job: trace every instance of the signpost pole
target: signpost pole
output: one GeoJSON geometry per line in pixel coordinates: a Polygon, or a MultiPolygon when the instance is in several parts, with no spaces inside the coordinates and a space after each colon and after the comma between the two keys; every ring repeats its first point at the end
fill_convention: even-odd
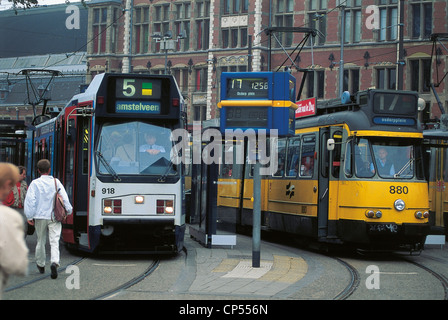
{"type": "Polygon", "coordinates": [[[260,163],[257,154],[257,157],[254,168],[253,196],[254,199],[253,204],[253,233],[252,238],[253,242],[252,259],[252,268],[260,268],[260,253],[261,231],[261,184],[260,167],[260,163]]]}

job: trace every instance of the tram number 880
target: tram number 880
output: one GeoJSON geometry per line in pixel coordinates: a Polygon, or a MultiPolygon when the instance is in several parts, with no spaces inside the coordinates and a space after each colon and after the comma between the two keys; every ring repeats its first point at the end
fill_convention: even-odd
{"type": "Polygon", "coordinates": [[[389,192],[391,193],[389,194],[408,194],[408,187],[406,186],[390,186],[389,192]]]}

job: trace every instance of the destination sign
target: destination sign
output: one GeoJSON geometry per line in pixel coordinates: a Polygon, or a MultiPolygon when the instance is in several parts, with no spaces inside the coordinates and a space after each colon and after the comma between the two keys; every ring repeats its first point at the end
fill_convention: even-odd
{"type": "Polygon", "coordinates": [[[374,117],[372,121],[376,124],[383,125],[397,125],[412,126],[416,124],[415,119],[409,118],[405,118],[389,117],[383,116],[385,117],[374,117]]]}
{"type": "Polygon", "coordinates": [[[156,114],[160,114],[161,112],[161,106],[159,102],[150,101],[152,102],[144,101],[116,101],[115,106],[115,112],[118,113],[135,113],[156,114]]]}

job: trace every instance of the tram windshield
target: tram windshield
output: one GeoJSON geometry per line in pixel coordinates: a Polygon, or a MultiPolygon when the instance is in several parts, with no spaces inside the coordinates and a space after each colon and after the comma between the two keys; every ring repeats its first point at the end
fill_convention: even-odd
{"type": "Polygon", "coordinates": [[[172,146],[172,142],[170,139],[171,129],[140,122],[117,123],[107,123],[102,126],[98,143],[98,147],[96,152],[99,174],[118,176],[121,174],[130,175],[169,175],[176,174],[176,167],[170,162],[170,154],[172,146]]]}
{"type": "Polygon", "coordinates": [[[371,178],[375,176],[388,179],[412,179],[410,178],[424,179],[422,169],[422,159],[421,148],[412,143],[401,142],[403,143],[379,141],[362,138],[356,143],[354,143],[353,148],[347,146],[346,163],[345,170],[347,174],[351,174],[353,169],[355,175],[360,178],[371,178]],[[350,166],[353,158],[354,166],[350,166]],[[355,154],[352,158],[350,153],[352,152],[355,154]]]}

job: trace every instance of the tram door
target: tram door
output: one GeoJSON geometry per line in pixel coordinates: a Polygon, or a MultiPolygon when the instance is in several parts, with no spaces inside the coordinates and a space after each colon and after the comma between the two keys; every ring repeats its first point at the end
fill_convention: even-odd
{"type": "Polygon", "coordinates": [[[87,233],[87,227],[88,183],[89,165],[88,160],[89,152],[90,130],[90,117],[73,117],[68,120],[67,134],[65,156],[65,188],[69,198],[73,206],[73,214],[67,220],[67,224],[73,224],[73,226],[67,227],[63,231],[63,239],[67,242],[74,243],[77,236],[81,233],[87,233]]]}
{"type": "Polygon", "coordinates": [[[446,197],[446,188],[444,176],[447,174],[447,168],[446,164],[447,158],[447,153],[448,149],[443,147],[436,148],[432,147],[431,150],[431,164],[429,169],[430,171],[429,192],[430,196],[430,209],[431,213],[430,218],[430,225],[436,230],[439,228],[443,227],[443,212],[445,211],[446,197]]]}
{"type": "MultiPolygon", "coordinates": [[[[88,193],[89,188],[88,186],[89,164],[89,151],[90,129],[90,117],[78,117],[77,122],[77,160],[77,164],[75,167],[75,186],[76,188],[75,199],[77,207],[77,216],[87,217],[88,193]]],[[[87,224],[86,218],[84,218],[82,222],[82,229],[86,228],[87,224]]]]}
{"type": "Polygon", "coordinates": [[[325,127],[320,129],[319,134],[319,147],[318,186],[318,204],[317,231],[318,239],[323,241],[332,238],[336,238],[336,228],[329,218],[330,217],[331,207],[330,199],[332,198],[337,199],[337,182],[339,179],[341,160],[340,162],[342,141],[342,127],[325,127]],[[329,150],[327,146],[327,142],[329,139],[333,139],[335,143],[334,148],[329,150]]]}

